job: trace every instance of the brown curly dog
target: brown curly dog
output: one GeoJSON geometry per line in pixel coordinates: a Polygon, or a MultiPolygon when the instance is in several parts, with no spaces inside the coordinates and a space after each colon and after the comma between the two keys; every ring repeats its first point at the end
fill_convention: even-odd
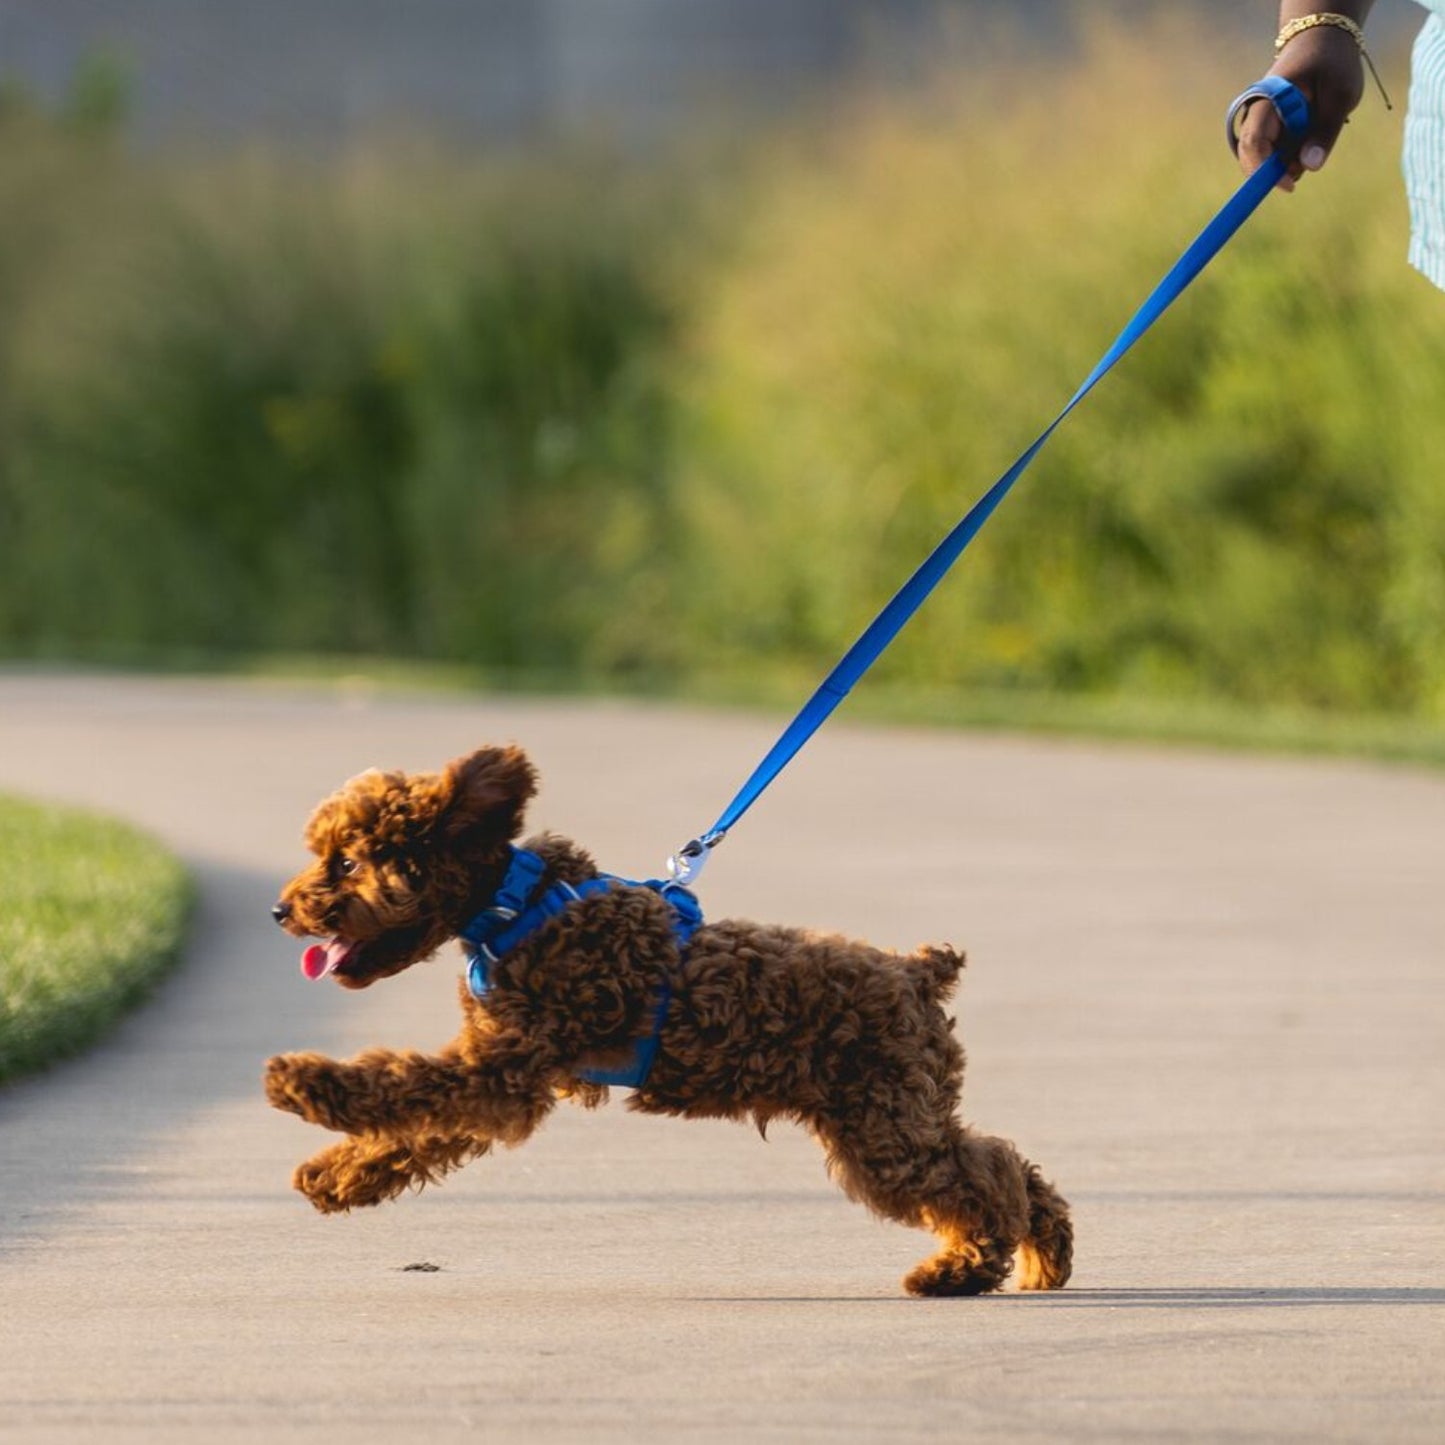
{"type": "MultiPolygon", "coordinates": [[[[324,1213],[374,1204],[437,1178],[500,1143],[514,1146],[529,1137],[563,1096],[594,1106],[607,1094],[587,1073],[627,1063],[641,1040],[656,1053],[628,1105],[647,1114],[799,1120],[818,1138],[844,1191],[883,1217],[934,1231],[942,1250],[908,1274],[904,1287],[918,1295],[971,1295],[997,1289],[1017,1262],[1023,1289],[1057,1289],[1070,1275],[1072,1231],[1066,1202],[1006,1140],[973,1134],[957,1119],[964,1055],[942,1006],[954,987],[963,958],[941,946],[903,957],[843,938],[737,920],[704,924],[681,945],[673,903],[656,885],[606,884],[583,849],[552,834],[528,843],[540,876],[530,897],[564,883],[578,889],[531,933],[492,961],[481,998],[464,984],[462,1033],[436,1055],[373,1049],[346,1063],[305,1052],[270,1059],[264,1083],[271,1104],[347,1136],[299,1167],[294,1184],[324,1213]]],[[[536,790],[535,771],[520,749],[485,748],[435,774],[367,773],[353,780],[316,810],[305,837],[317,860],[287,885],[273,912],[289,933],[329,940],[307,950],[306,969],[356,989],[403,970],[467,930],[506,891],[525,804],[536,790]]]]}

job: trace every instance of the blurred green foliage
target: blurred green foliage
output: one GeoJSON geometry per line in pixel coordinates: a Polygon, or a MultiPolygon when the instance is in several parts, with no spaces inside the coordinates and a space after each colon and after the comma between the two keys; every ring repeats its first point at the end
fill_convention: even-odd
{"type": "MultiPolygon", "coordinates": [[[[1004,77],[889,104],[860,104],[821,133],[800,128],[719,165],[645,176],[586,157],[506,164],[378,143],[327,166],[298,155],[250,154],[206,167],[101,142],[84,128],[0,107],[0,654],[118,659],[265,652],[378,653],[618,681],[685,681],[709,670],[828,666],[938,537],[1051,417],[1157,277],[1235,184],[1215,114],[1240,77],[1221,61],[1161,76],[1159,34],[1109,35],[1030,90],[1050,103],[1023,109],[1004,77]]],[[[1324,176],[1264,212],[1061,434],[879,669],[893,683],[1208,698],[1445,716],[1445,300],[1408,269],[1392,119],[1364,109],[1324,176]]]]}
{"type": "Polygon", "coordinates": [[[660,361],[671,318],[650,284],[640,206],[599,175],[477,174],[425,155],[366,155],[337,172],[256,156],[215,172],[139,159],[65,135],[33,134],[17,147],[0,141],[0,207],[8,216],[0,249],[5,405],[0,429],[0,629],[7,652],[124,657],[155,649],[216,653],[300,649],[531,661],[552,667],[626,666],[632,646],[624,600],[648,601],[647,561],[662,547],[667,404],[660,361]]]}
{"type": "MultiPolygon", "coordinates": [[[[1271,202],[1060,433],[878,670],[897,684],[1078,690],[1123,695],[1208,698],[1445,715],[1445,299],[1404,264],[1406,222],[1392,117],[1365,108],[1324,175],[1271,202]]],[[[1230,90],[1227,67],[1206,57],[1187,75],[1160,72],[1153,58],[1179,46],[1102,36],[1081,65],[1035,87],[1051,104],[1022,112],[1006,85],[927,116],[874,111],[825,150],[780,156],[750,209],[751,236],[733,268],[707,295],[690,395],[703,430],[687,450],[696,535],[708,535],[708,555],[750,552],[750,565],[723,579],[711,568],[716,645],[744,654],[819,658],[837,651],[916,562],[1058,410],[1150,287],[1239,180],[1210,124],[1230,90]]]]}

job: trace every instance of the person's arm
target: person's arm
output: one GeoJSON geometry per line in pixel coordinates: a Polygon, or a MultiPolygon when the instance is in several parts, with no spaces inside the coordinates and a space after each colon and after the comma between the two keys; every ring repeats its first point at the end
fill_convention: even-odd
{"type": "MultiPolygon", "coordinates": [[[[1347,118],[1361,99],[1364,86],[1363,61],[1358,43],[1346,29],[1322,23],[1293,36],[1279,53],[1268,74],[1288,79],[1304,93],[1311,106],[1311,126],[1282,186],[1289,190],[1305,171],[1318,171],[1325,163],[1347,118]]],[[[1239,159],[1246,172],[1252,172],[1267,159],[1281,140],[1281,123],[1270,104],[1258,102],[1250,106],[1241,121],[1239,131],[1239,159]]],[[[1278,17],[1281,31],[1292,20],[1320,12],[1344,15],[1363,27],[1374,0],[1329,0],[1323,4],[1313,4],[1308,0],[1282,0],[1278,17]]]]}

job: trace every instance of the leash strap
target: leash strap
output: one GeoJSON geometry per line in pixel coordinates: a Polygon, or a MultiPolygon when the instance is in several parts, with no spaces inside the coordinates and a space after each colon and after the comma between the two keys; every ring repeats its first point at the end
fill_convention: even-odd
{"type": "Polygon", "coordinates": [[[1164,277],[1058,415],[937,546],[835,666],[708,831],[684,845],[668,862],[669,873],[681,884],[692,885],[712,851],[844,699],[929,596],[1062,423],[1182,293],[1247,220],[1288,171],[1288,156],[1307,130],[1310,109],[1301,92],[1280,77],[1267,77],[1238,97],[1228,109],[1227,126],[1232,145],[1237,149],[1236,119],[1253,100],[1264,99],[1277,109],[1289,142],[1249,176],[1164,277]]]}

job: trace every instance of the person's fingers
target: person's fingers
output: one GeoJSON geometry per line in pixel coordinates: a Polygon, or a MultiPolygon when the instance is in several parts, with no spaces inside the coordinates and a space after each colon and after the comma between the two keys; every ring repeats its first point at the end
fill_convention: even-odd
{"type": "MultiPolygon", "coordinates": [[[[1252,174],[1272,155],[1284,139],[1284,126],[1272,104],[1262,98],[1251,102],[1240,121],[1238,133],[1240,163],[1246,174],[1252,174]]],[[[1304,170],[1297,158],[1292,162],[1286,175],[1279,182],[1279,188],[1291,193],[1304,170]]]]}
{"type": "Polygon", "coordinates": [[[1265,99],[1257,99],[1249,103],[1239,122],[1238,135],[1238,155],[1240,163],[1247,174],[1251,174],[1270,157],[1279,144],[1283,131],[1282,124],[1272,105],[1265,99]]]}

